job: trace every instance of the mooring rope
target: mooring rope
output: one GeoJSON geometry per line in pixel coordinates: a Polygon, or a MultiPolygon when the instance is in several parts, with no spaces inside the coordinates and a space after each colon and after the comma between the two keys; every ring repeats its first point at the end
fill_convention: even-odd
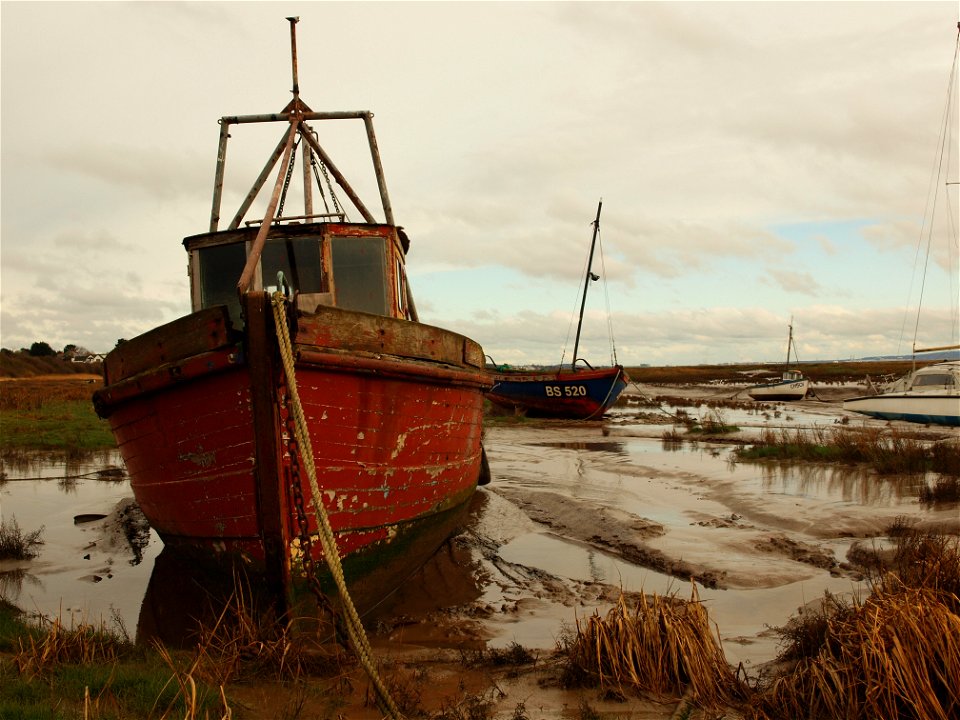
{"type": "Polygon", "coordinates": [[[602,415],[601,411],[605,409],[606,404],[614,390],[615,387],[623,372],[622,370],[618,370],[618,372],[610,386],[606,396],[598,408],[589,415],[584,418],[584,420],[590,420],[599,413],[602,415]]]}
{"type": "Polygon", "coordinates": [[[390,717],[399,720],[403,717],[390,695],[373,662],[373,653],[361,621],[347,588],[334,535],[322,499],[317,480],[313,454],[305,417],[296,385],[292,345],[286,319],[285,306],[286,300],[282,292],[277,291],[272,297],[272,305],[281,357],[285,372],[291,407],[294,417],[294,430],[308,476],[319,535],[327,564],[335,580],[345,613],[347,630],[357,656],[373,684],[379,700],[390,717]]]}

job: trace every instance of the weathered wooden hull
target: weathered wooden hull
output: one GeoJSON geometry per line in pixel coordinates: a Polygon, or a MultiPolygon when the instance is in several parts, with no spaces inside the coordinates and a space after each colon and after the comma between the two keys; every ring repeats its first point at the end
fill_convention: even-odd
{"type": "Polygon", "coordinates": [[[492,373],[495,381],[493,388],[487,394],[488,399],[496,405],[509,409],[521,410],[532,416],[574,419],[597,419],[613,405],[630,380],[620,365],[607,368],[557,371],[541,373],[514,371],[501,371],[492,373]]]}
{"type": "MultiPolygon", "coordinates": [[[[235,560],[283,588],[290,603],[304,590],[303,539],[297,516],[306,514],[311,559],[325,571],[305,468],[291,446],[282,370],[270,338],[270,317],[251,301],[244,338],[218,329],[226,321],[224,308],[202,311],[122,345],[107,362],[107,385],[94,398],[99,412],[109,418],[141,508],[166,545],[183,548],[224,565],[235,560]]],[[[429,557],[453,530],[475,489],[481,469],[482,391],[488,386],[479,345],[457,334],[416,323],[326,307],[318,315],[299,318],[295,338],[297,387],[308,428],[319,485],[356,606],[369,605],[429,557]]]]}

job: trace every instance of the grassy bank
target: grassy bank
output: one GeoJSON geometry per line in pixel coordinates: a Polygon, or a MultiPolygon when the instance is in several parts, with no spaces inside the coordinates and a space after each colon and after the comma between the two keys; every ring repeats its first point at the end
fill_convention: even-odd
{"type": "Polygon", "coordinates": [[[195,683],[189,690],[177,682],[176,661],[169,653],[134,645],[123,630],[111,631],[104,627],[82,623],[67,628],[58,620],[30,624],[20,610],[0,599],[0,719],[59,720],[63,718],[117,719],[126,718],[194,718],[208,716],[219,702],[217,689],[202,683],[195,683]]]}
{"type": "Polygon", "coordinates": [[[115,447],[115,441],[107,423],[95,414],[91,400],[94,390],[100,387],[100,381],[89,377],[68,378],[58,377],[47,379],[24,378],[3,381],[0,385],[0,449],[32,449],[95,450],[115,447]]]}
{"type": "Polygon", "coordinates": [[[55,375],[102,375],[102,362],[86,363],[74,362],[57,357],[38,357],[19,352],[14,352],[3,348],[0,352],[0,378],[24,378],[55,375]]]}
{"type": "Polygon", "coordinates": [[[957,443],[948,441],[928,442],[913,436],[907,432],[884,428],[844,429],[817,427],[809,430],[764,429],[757,443],[736,449],[735,456],[738,461],[802,461],[828,463],[868,464],[880,474],[911,474],[933,472],[952,477],[960,477],[960,454],[957,450],[957,443]]]}

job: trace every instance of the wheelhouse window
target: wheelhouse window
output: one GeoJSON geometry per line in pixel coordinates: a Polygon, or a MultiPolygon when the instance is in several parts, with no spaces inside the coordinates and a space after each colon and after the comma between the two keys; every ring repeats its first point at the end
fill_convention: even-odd
{"type": "Polygon", "coordinates": [[[237,281],[243,270],[246,259],[245,242],[231,244],[207,246],[197,250],[199,274],[200,306],[206,308],[218,305],[227,305],[234,322],[240,322],[240,305],[237,292],[237,281]]]}
{"type": "Polygon", "coordinates": [[[406,301],[407,292],[406,285],[406,279],[404,269],[400,260],[396,259],[394,268],[395,280],[395,292],[398,317],[405,318],[409,317],[406,301]]]}
{"type": "Polygon", "coordinates": [[[380,315],[389,315],[384,238],[378,237],[332,236],[331,244],[332,273],[334,277],[336,303],[338,307],[380,315]]]}
{"type": "Polygon", "coordinates": [[[287,282],[295,291],[306,293],[317,293],[323,291],[320,243],[316,237],[290,237],[286,238],[268,238],[261,256],[262,282],[264,288],[277,287],[277,274],[282,271],[287,282]]]}

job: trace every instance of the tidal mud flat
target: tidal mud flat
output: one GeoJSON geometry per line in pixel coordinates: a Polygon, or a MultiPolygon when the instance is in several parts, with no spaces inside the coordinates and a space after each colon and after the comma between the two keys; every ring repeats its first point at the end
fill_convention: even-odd
{"type": "MultiPolygon", "coordinates": [[[[736,388],[688,387],[642,388],[646,400],[658,396],[674,398],[651,405],[636,393],[602,421],[587,423],[529,420],[491,424],[484,433],[493,481],[477,493],[466,527],[401,589],[389,595],[368,622],[377,652],[398,662],[425,663],[437,679],[430,690],[439,694],[465,681],[479,692],[487,681],[495,683],[500,716],[509,718],[521,702],[531,717],[567,717],[585,699],[600,712],[607,702],[592,691],[565,691],[545,682],[542,667],[494,678],[464,671],[463,652],[519,645],[546,659],[563,636],[594,611],[604,614],[622,592],[672,594],[688,599],[695,588],[708,611],[729,662],[754,676],[777,656],[777,632],[800,607],[830,594],[866,593],[862,572],[848,557],[853,547],[883,547],[889,528],[902,517],[919,526],[960,534],[960,509],[957,504],[925,505],[917,499],[922,476],[879,476],[866,468],[802,464],[735,463],[733,452],[738,443],[749,443],[764,428],[876,424],[844,413],[838,401],[811,401],[773,406],[706,406],[706,402],[735,398],[736,388]],[[690,416],[720,415],[741,430],[716,437],[684,434],[678,411],[690,416]],[[683,439],[664,440],[670,430],[683,439]]],[[[54,616],[68,611],[93,620],[119,618],[130,632],[150,626],[150,612],[182,600],[184,583],[203,584],[203,578],[180,578],[176,584],[158,582],[160,542],[149,530],[139,529],[129,507],[129,486],[109,468],[120,463],[113,454],[57,469],[34,463],[20,468],[5,463],[6,482],[0,485],[0,512],[26,529],[46,528],[39,558],[0,569],[4,596],[27,610],[54,616]]],[[[674,705],[639,701],[608,705],[617,717],[670,717],[674,705]]],[[[955,429],[903,426],[930,438],[959,438],[955,429]]]]}

